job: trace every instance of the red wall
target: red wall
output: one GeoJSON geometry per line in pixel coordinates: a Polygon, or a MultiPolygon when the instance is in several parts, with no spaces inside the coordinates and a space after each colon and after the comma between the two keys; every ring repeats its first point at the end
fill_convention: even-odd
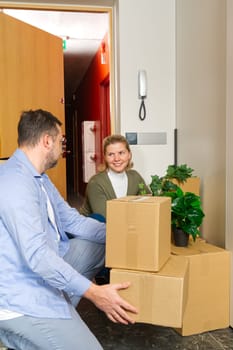
{"type": "MultiPolygon", "coordinates": [[[[100,84],[106,77],[109,73],[109,65],[108,44],[105,45],[106,53],[106,64],[101,64],[101,46],[100,46],[89,67],[77,91],[77,101],[78,105],[77,106],[78,114],[81,120],[100,120],[100,84]]],[[[106,44],[108,42],[105,38],[106,44]]]]}
{"type": "MultiPolygon", "coordinates": [[[[77,110],[78,122],[79,135],[81,135],[81,129],[82,121],[101,121],[101,84],[109,75],[109,55],[108,36],[107,33],[102,42],[105,43],[105,49],[106,63],[101,65],[101,58],[102,44],[101,44],[88,69],[82,81],[77,90],[76,95],[75,103],[76,103],[75,109],[77,110]]],[[[79,139],[79,158],[78,162],[79,166],[79,192],[83,195],[85,191],[85,185],[82,180],[83,177],[82,172],[82,141],[80,136],[79,139]]],[[[99,153],[101,150],[102,140],[99,140],[97,147],[99,153]]]]}

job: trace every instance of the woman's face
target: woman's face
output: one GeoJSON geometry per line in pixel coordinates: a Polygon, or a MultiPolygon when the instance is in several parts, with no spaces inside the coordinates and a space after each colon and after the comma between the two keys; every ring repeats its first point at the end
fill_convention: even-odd
{"type": "Polygon", "coordinates": [[[107,146],[105,156],[105,160],[109,169],[113,170],[115,172],[120,173],[124,171],[127,167],[131,158],[131,152],[128,151],[124,143],[119,142],[117,143],[111,144],[107,146]]]}

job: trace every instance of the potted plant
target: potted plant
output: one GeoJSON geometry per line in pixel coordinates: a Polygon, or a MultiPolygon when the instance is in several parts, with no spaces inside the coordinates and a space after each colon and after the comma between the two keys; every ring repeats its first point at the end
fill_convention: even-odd
{"type": "Polygon", "coordinates": [[[168,166],[167,172],[164,177],[160,177],[157,175],[153,175],[150,187],[153,196],[166,196],[171,197],[171,222],[174,241],[176,245],[183,246],[187,246],[190,234],[194,241],[200,233],[199,228],[204,218],[204,214],[202,210],[200,196],[192,192],[184,192],[178,184],[173,182],[174,177],[180,185],[193,175],[192,174],[193,170],[185,165],[181,166],[168,166]]]}
{"type": "Polygon", "coordinates": [[[189,236],[191,235],[194,241],[200,234],[199,229],[202,223],[204,217],[204,213],[202,209],[201,201],[199,196],[191,192],[183,192],[181,188],[177,185],[176,191],[164,192],[163,196],[168,196],[172,198],[171,207],[171,222],[174,241],[175,245],[180,246],[188,246],[189,236]]]}

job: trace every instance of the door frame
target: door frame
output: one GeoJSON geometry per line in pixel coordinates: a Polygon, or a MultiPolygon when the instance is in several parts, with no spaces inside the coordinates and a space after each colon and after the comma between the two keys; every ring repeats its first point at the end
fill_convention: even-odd
{"type": "Polygon", "coordinates": [[[112,132],[119,132],[120,128],[120,119],[118,118],[119,102],[117,104],[117,96],[119,96],[118,90],[117,71],[117,62],[116,27],[116,0],[98,0],[98,6],[96,0],[89,0],[85,1],[79,0],[77,4],[68,5],[62,2],[64,0],[51,0],[49,5],[44,3],[43,4],[43,0],[37,0],[25,1],[22,3],[11,0],[7,1],[2,1],[0,4],[0,10],[5,8],[12,9],[37,10],[59,11],[76,12],[104,12],[108,13],[109,17],[109,48],[110,70],[110,101],[111,101],[110,105],[111,127],[112,132]]]}
{"type": "MultiPolygon", "coordinates": [[[[7,1],[0,2],[0,10],[5,8],[9,9],[38,10],[59,11],[76,12],[92,12],[101,13],[106,12],[109,16],[109,63],[110,81],[109,88],[110,110],[110,128],[112,133],[120,133],[120,120],[118,110],[119,112],[119,101],[117,104],[117,96],[119,98],[119,94],[118,77],[116,65],[118,55],[117,54],[116,35],[117,31],[116,29],[117,25],[116,26],[117,0],[98,0],[98,6],[97,1],[93,0],[77,0],[77,4],[68,5],[62,2],[65,0],[51,0],[49,5],[44,3],[43,4],[43,0],[27,0],[22,3],[11,0],[7,1]]],[[[77,173],[73,175],[77,177],[77,173]]],[[[79,134],[78,137],[82,137],[79,134]]],[[[67,178],[66,181],[67,184],[67,178]]]]}

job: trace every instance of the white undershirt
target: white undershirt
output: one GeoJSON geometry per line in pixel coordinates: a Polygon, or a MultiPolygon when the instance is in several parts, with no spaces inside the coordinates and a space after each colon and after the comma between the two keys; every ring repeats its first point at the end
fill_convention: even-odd
{"type": "Polygon", "coordinates": [[[22,316],[24,315],[22,314],[8,310],[4,309],[0,309],[0,320],[7,320],[15,318],[22,316]]]}
{"type": "Polygon", "coordinates": [[[128,178],[126,174],[126,172],[118,173],[115,172],[111,170],[108,170],[108,175],[112,185],[117,198],[123,197],[127,195],[128,183],[128,178]]]}
{"type": "Polygon", "coordinates": [[[47,207],[48,217],[56,232],[57,237],[57,241],[60,241],[60,234],[59,234],[55,218],[55,216],[53,208],[47,193],[47,191],[46,191],[44,186],[42,182],[42,189],[44,192],[46,196],[47,203],[47,207]]]}

